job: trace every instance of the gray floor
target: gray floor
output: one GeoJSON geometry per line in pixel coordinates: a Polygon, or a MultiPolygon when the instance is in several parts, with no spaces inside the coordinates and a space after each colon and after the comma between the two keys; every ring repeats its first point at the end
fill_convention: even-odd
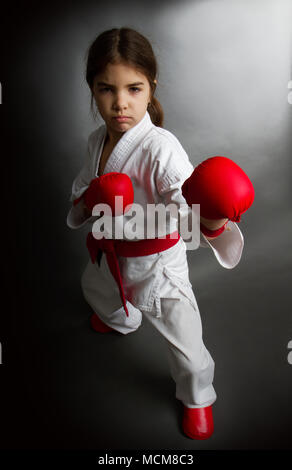
{"type": "MultiPolygon", "coordinates": [[[[31,247],[33,258],[19,263],[18,292],[13,304],[18,307],[13,314],[10,333],[7,339],[8,357],[6,390],[8,394],[5,408],[8,416],[5,437],[8,448],[57,449],[277,449],[291,448],[291,398],[292,366],[287,362],[288,342],[291,338],[291,313],[289,308],[291,253],[288,244],[276,244],[269,257],[265,251],[276,223],[269,223],[258,244],[251,214],[241,227],[246,234],[246,246],[241,262],[234,270],[226,270],[219,265],[210,251],[202,248],[188,253],[191,279],[201,312],[205,343],[215,361],[215,387],[218,397],[214,407],[215,433],[208,441],[194,441],[184,436],[181,426],[182,406],[175,398],[175,385],[170,376],[164,344],[157,333],[145,319],[138,331],[127,336],[111,333],[104,335],[95,332],[89,327],[90,308],[83,299],[79,279],[87,261],[87,255],[84,243],[86,229],[76,232],[67,232],[57,217],[56,222],[64,236],[73,239],[71,246],[65,245],[61,237],[55,237],[50,248],[48,232],[42,231],[45,249],[35,240],[31,247]]],[[[284,234],[287,229],[284,212],[283,219],[278,221],[284,234]]]]}

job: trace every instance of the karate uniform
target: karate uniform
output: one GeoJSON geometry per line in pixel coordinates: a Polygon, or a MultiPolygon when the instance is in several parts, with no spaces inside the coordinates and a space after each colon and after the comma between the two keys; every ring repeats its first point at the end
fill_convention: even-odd
{"type": "MultiPolygon", "coordinates": [[[[100,265],[89,261],[81,279],[82,291],[87,302],[104,323],[122,333],[127,334],[134,331],[141,325],[143,315],[155,327],[164,339],[167,347],[171,374],[176,384],[176,398],[182,401],[185,406],[196,408],[211,405],[216,399],[216,394],[212,384],[214,373],[214,361],[203,343],[200,313],[190,282],[186,252],[188,247],[182,237],[174,246],[158,253],[145,256],[129,257],[119,256],[118,260],[127,302],[129,316],[126,316],[121,300],[119,290],[103,254],[100,265]]],[[[176,137],[170,132],[153,124],[147,111],[142,120],[135,126],[122,135],[108,159],[103,173],[116,172],[126,173],[131,179],[134,189],[134,202],[141,205],[146,210],[147,204],[175,204],[179,207],[187,204],[181,192],[182,183],[192,174],[194,168],[186,153],[176,137]]],[[[240,260],[244,243],[242,234],[236,223],[229,221],[227,226],[231,230],[223,232],[218,238],[210,241],[200,232],[199,237],[199,246],[211,248],[218,261],[224,268],[234,268],[240,260]]],[[[106,126],[103,125],[89,135],[85,163],[73,183],[70,200],[73,201],[82,195],[89,185],[91,180],[98,176],[99,162],[107,132],[106,126]]],[[[96,217],[85,218],[81,203],[72,206],[67,217],[67,223],[70,228],[75,229],[94,222],[96,217]]],[[[171,233],[177,230],[177,221],[170,216],[164,227],[165,233],[171,233]]],[[[183,215],[189,219],[192,215],[192,209],[186,206],[183,215]]],[[[119,223],[125,223],[128,214],[119,217],[119,223]]]]}

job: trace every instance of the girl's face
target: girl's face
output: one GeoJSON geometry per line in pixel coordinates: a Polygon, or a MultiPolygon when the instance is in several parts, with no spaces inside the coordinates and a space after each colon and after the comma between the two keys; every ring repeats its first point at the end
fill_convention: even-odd
{"type": "Polygon", "coordinates": [[[139,123],[146,113],[147,107],[151,99],[151,92],[149,83],[147,77],[134,68],[128,65],[120,63],[121,64],[108,64],[104,72],[96,76],[93,85],[93,93],[99,111],[106,124],[108,133],[110,138],[113,142],[119,140],[123,133],[127,131],[139,123]]]}

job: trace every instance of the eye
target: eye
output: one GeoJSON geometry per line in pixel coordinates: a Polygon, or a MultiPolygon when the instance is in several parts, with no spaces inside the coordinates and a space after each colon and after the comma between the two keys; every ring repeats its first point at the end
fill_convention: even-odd
{"type": "Polygon", "coordinates": [[[130,90],[135,93],[137,93],[141,91],[141,88],[137,87],[131,87],[130,90]]]}
{"type": "Polygon", "coordinates": [[[104,88],[99,88],[99,90],[97,90],[101,93],[106,93],[112,90],[108,87],[102,87],[104,88]]]}

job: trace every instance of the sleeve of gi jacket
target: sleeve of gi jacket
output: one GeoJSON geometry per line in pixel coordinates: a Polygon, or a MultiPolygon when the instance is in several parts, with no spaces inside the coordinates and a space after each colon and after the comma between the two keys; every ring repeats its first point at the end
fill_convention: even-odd
{"type": "Polygon", "coordinates": [[[235,267],[240,261],[244,245],[244,239],[242,234],[238,226],[235,222],[228,221],[227,226],[228,230],[225,229],[219,236],[209,241],[201,232],[201,236],[204,240],[207,245],[212,249],[215,256],[218,261],[224,268],[231,269],[235,267]]]}
{"type": "Polygon", "coordinates": [[[191,209],[187,204],[182,194],[181,189],[184,182],[192,173],[194,168],[190,162],[188,157],[184,150],[179,152],[174,148],[169,145],[164,145],[156,148],[156,161],[155,182],[158,192],[163,198],[166,205],[173,203],[179,206],[180,218],[185,227],[183,232],[179,230],[182,237],[186,243],[188,249],[195,249],[199,247],[211,248],[219,264],[225,268],[230,269],[234,268],[240,261],[244,244],[243,236],[236,223],[230,221],[226,224],[229,230],[225,230],[220,236],[211,240],[207,239],[198,228],[199,226],[199,211],[191,209]],[[192,240],[190,244],[184,235],[192,233],[192,240]]]}
{"type": "MultiPolygon", "coordinates": [[[[74,200],[78,198],[85,192],[94,176],[94,172],[92,158],[92,151],[93,139],[96,132],[95,131],[89,135],[86,152],[84,164],[79,173],[73,182],[71,195],[69,201],[73,202],[74,200]]],[[[80,228],[86,224],[91,223],[96,220],[96,217],[92,216],[88,218],[85,212],[84,207],[82,201],[81,201],[75,205],[72,205],[67,216],[66,222],[69,228],[74,229],[80,228]]]]}

